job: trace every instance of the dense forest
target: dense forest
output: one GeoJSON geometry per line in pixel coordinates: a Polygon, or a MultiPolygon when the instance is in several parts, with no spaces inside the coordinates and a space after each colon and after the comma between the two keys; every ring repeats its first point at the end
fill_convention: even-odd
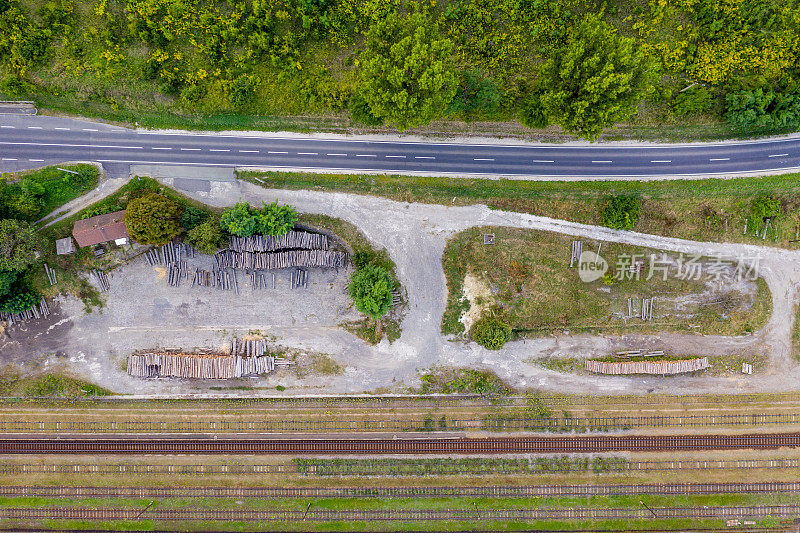
{"type": "Polygon", "coordinates": [[[556,123],[566,131],[593,139],[612,124],[637,119],[660,125],[703,120],[726,125],[732,131],[755,134],[800,128],[800,3],[796,0],[622,0],[599,5],[586,0],[187,0],[0,0],[0,95],[29,98],[67,110],[90,108],[127,111],[129,117],[167,113],[202,116],[223,114],[288,116],[342,115],[358,124],[413,128],[443,117],[460,120],[516,120],[533,129],[556,123]]]}

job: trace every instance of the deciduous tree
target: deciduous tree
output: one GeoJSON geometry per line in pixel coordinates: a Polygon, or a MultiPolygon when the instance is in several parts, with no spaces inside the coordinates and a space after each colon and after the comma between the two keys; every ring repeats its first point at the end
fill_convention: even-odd
{"type": "Polygon", "coordinates": [[[255,212],[247,202],[238,202],[234,207],[225,209],[220,221],[221,227],[231,234],[242,237],[250,236],[258,233],[259,227],[259,220],[257,212],[255,212]]]}
{"type": "Polygon", "coordinates": [[[167,243],[181,232],[180,222],[182,213],[182,206],[175,201],[165,196],[154,193],[150,193],[141,197],[131,200],[127,206],[124,219],[128,232],[135,241],[140,243],[160,246],[167,243]]]}
{"type": "Polygon", "coordinates": [[[392,293],[395,284],[391,274],[382,267],[371,264],[367,264],[353,272],[348,289],[349,293],[358,310],[375,320],[377,330],[380,326],[380,320],[392,307],[392,293]]]}
{"type": "Polygon", "coordinates": [[[212,218],[200,224],[188,231],[187,236],[187,241],[199,251],[204,254],[213,254],[219,249],[223,242],[225,237],[220,225],[219,219],[212,218]]]}
{"type": "Polygon", "coordinates": [[[263,235],[279,236],[285,234],[293,228],[298,218],[298,214],[292,206],[286,205],[279,205],[276,201],[269,204],[263,201],[263,207],[258,213],[259,226],[258,232],[263,235]]]}
{"type": "Polygon", "coordinates": [[[8,220],[0,220],[0,270],[22,271],[35,262],[41,245],[41,241],[34,227],[28,223],[20,220],[6,219],[8,220]]]}

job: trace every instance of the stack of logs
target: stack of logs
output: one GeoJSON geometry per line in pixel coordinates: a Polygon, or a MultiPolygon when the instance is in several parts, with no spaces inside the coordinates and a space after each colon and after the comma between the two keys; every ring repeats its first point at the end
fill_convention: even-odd
{"type": "Polygon", "coordinates": [[[34,305],[31,309],[17,313],[12,313],[0,312],[0,321],[4,322],[9,326],[28,320],[43,318],[46,318],[49,314],[49,308],[44,298],[42,298],[38,305],[34,305]]]}
{"type": "Polygon", "coordinates": [[[291,231],[279,237],[256,235],[245,237],[231,236],[229,249],[236,252],[271,252],[281,250],[293,249],[314,250],[328,250],[329,246],[328,237],[325,235],[301,231],[291,231]]]}
{"type": "MultiPolygon", "coordinates": [[[[261,289],[268,289],[268,281],[267,272],[263,270],[252,270],[249,275],[252,290],[261,289]]],[[[275,289],[276,283],[276,277],[274,273],[271,274],[272,282],[272,288],[275,289]]]]}
{"type": "Polygon", "coordinates": [[[97,270],[93,270],[92,272],[95,278],[100,286],[101,291],[105,292],[109,290],[110,286],[109,284],[108,277],[105,271],[97,270]]]}
{"type": "Polygon", "coordinates": [[[55,285],[57,282],[56,275],[55,271],[51,268],[49,266],[47,263],[44,263],[44,269],[50,285],[51,286],[55,285]]]}
{"type": "Polygon", "coordinates": [[[279,252],[236,252],[232,250],[222,250],[215,255],[217,267],[222,268],[257,269],[281,269],[297,267],[308,268],[318,267],[325,268],[337,268],[346,267],[348,260],[348,255],[342,252],[323,250],[291,250],[279,252]]]}
{"type": "Polygon", "coordinates": [[[240,339],[235,337],[231,339],[230,348],[230,354],[232,355],[250,357],[260,357],[267,352],[267,347],[266,340],[262,339],[250,339],[252,340],[240,339]]]}
{"type": "Polygon", "coordinates": [[[179,286],[182,279],[188,277],[188,273],[186,263],[185,261],[177,261],[169,264],[169,270],[168,281],[171,286],[175,287],[179,286]]]}
{"type": "Polygon", "coordinates": [[[151,266],[158,264],[163,265],[169,265],[177,262],[181,260],[183,256],[192,257],[196,255],[194,248],[187,244],[183,243],[176,243],[172,241],[159,248],[155,248],[148,250],[145,254],[146,259],[151,266]]]}
{"type": "Polygon", "coordinates": [[[303,269],[297,269],[292,271],[291,280],[291,285],[292,289],[300,288],[301,287],[306,288],[308,279],[308,271],[303,269]]]}
{"type": "Polygon", "coordinates": [[[703,370],[709,367],[708,357],[701,358],[671,361],[643,361],[621,362],[606,362],[591,360],[586,360],[586,369],[594,373],[616,375],[639,374],[666,375],[672,375],[703,370]]]}
{"type": "Polygon", "coordinates": [[[275,365],[274,358],[270,356],[245,356],[235,355],[168,353],[142,353],[132,354],[128,360],[127,371],[131,376],[147,378],[166,377],[205,379],[229,379],[272,372],[275,365]]]}
{"type": "Polygon", "coordinates": [[[201,269],[196,269],[193,277],[192,284],[193,288],[195,285],[200,286],[207,287],[211,286],[211,274],[209,271],[201,269]]]}

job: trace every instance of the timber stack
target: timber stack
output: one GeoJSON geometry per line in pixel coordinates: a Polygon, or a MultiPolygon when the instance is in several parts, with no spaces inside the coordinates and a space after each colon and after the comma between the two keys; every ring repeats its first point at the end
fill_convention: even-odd
{"type": "Polygon", "coordinates": [[[702,358],[668,361],[642,361],[620,362],[606,362],[591,360],[586,360],[586,369],[593,373],[615,375],[640,374],[663,375],[672,375],[703,370],[710,367],[707,356],[702,358]]]}
{"type": "Polygon", "coordinates": [[[296,268],[341,268],[348,265],[348,254],[343,252],[324,250],[293,250],[278,252],[238,252],[231,250],[222,250],[215,255],[217,268],[229,268],[266,270],[296,268]]]}
{"type": "Polygon", "coordinates": [[[274,370],[275,365],[274,358],[270,356],[249,356],[213,354],[155,353],[134,353],[128,357],[127,373],[134,377],[149,378],[168,377],[202,379],[231,379],[268,373],[274,370]]]}
{"type": "Polygon", "coordinates": [[[249,340],[245,339],[239,339],[235,337],[231,339],[230,348],[230,355],[249,357],[262,357],[267,351],[267,347],[266,340],[262,339],[253,339],[249,340]]]}
{"type": "Polygon", "coordinates": [[[14,313],[0,312],[0,322],[5,322],[8,327],[23,321],[49,317],[49,307],[44,297],[42,298],[38,304],[25,311],[14,313]]]}
{"type": "Polygon", "coordinates": [[[270,252],[282,250],[296,249],[309,250],[329,250],[329,244],[328,238],[326,235],[302,231],[295,231],[293,230],[283,235],[275,237],[271,236],[256,235],[245,237],[232,236],[230,242],[229,249],[238,252],[270,252]]]}

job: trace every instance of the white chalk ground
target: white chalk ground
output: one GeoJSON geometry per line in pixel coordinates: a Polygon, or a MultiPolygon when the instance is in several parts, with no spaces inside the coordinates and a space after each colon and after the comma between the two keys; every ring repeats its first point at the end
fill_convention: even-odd
{"type": "MultiPolygon", "coordinates": [[[[739,392],[795,390],[800,379],[800,366],[791,358],[790,339],[800,273],[800,253],[752,245],[702,243],[614,230],[523,214],[493,210],[484,206],[452,207],[398,202],[375,197],[308,191],[267,190],[245,182],[203,182],[163,179],[166,184],[210,205],[227,206],[242,200],[257,203],[276,200],[294,205],[302,212],[321,213],[347,220],[359,227],[372,242],[387,249],[395,261],[400,280],[407,289],[409,304],[401,338],[390,345],[387,340],[372,348],[333,323],[345,315],[342,278],[332,279],[327,312],[317,308],[315,318],[307,316],[311,301],[281,307],[266,300],[260,309],[233,311],[226,321],[218,318],[224,307],[208,314],[200,304],[175,305],[164,290],[152,295],[153,288],[140,285],[141,301],[130,302],[139,274],[135,263],[124,268],[136,274],[128,278],[125,269],[113,277],[106,312],[81,317],[81,303],[66,298],[61,305],[74,319],[65,339],[71,369],[116,392],[139,394],[194,394],[211,391],[188,382],[133,380],[122,371],[123,359],[131,349],[157,346],[210,347],[235,333],[244,334],[257,328],[285,347],[328,354],[347,368],[340,376],[278,382],[276,375],[251,381],[255,386],[273,387],[279,383],[288,387],[286,394],[360,393],[394,385],[396,391],[416,382],[417,371],[436,365],[470,366],[491,369],[514,385],[564,392],[644,394],[650,392],[739,392]],[[774,312],[765,328],[751,336],[735,337],[698,336],[675,334],[607,336],[577,335],[512,342],[494,353],[471,343],[453,342],[440,335],[440,323],[446,300],[446,283],[440,260],[448,238],[465,229],[482,224],[535,229],[679,252],[721,256],[733,260],[743,257],[761,256],[761,271],[772,293],[774,312]],[[768,366],[762,373],[750,376],[710,377],[636,378],[561,374],[524,362],[536,357],[605,354],[632,344],[648,346],[680,346],[685,353],[716,355],[752,350],[768,352],[768,366]],[[115,296],[115,289],[125,283],[134,285],[115,296]],[[238,323],[240,313],[248,313],[248,324],[238,323]],[[131,326],[138,315],[145,317],[138,328],[131,326]],[[141,310],[136,313],[119,311],[126,306],[141,310]]],[[[268,390],[237,394],[270,394],[268,390]]]]}

